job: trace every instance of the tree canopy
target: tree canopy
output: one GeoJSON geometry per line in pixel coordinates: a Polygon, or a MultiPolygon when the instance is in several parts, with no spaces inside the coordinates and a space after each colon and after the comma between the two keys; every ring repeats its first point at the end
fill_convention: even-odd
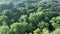
{"type": "Polygon", "coordinates": [[[55,34],[59,34],[60,30],[59,31],[60,27],[60,0],[0,0],[0,34],[53,34],[51,33],[55,34]]]}

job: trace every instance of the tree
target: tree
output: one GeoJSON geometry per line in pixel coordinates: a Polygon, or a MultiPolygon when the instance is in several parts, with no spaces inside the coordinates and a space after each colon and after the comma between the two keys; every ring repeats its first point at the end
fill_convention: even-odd
{"type": "Polygon", "coordinates": [[[31,13],[29,17],[30,22],[31,22],[36,25],[45,18],[44,15],[45,15],[44,12],[38,12],[34,13],[31,13]]]}
{"type": "Polygon", "coordinates": [[[19,20],[21,22],[26,22],[28,17],[26,16],[28,15],[22,15],[19,20]]]}
{"type": "Polygon", "coordinates": [[[2,14],[3,16],[4,14],[4,18],[6,16],[8,18],[5,19],[6,23],[10,26],[10,24],[14,23],[10,21],[12,20],[11,19],[13,18],[13,12],[11,10],[7,9],[3,11],[2,14]]]}
{"type": "Polygon", "coordinates": [[[0,34],[9,34],[9,27],[7,26],[1,26],[0,29],[0,34]]]}
{"type": "Polygon", "coordinates": [[[6,9],[10,9],[14,7],[12,6],[14,6],[12,2],[1,2],[0,5],[0,11],[2,11],[6,9]]]}
{"type": "Polygon", "coordinates": [[[34,29],[34,34],[42,34],[42,33],[38,27],[35,31],[34,29]]]}
{"type": "Polygon", "coordinates": [[[25,22],[21,23],[14,23],[11,25],[10,34],[25,34],[26,29],[27,25],[27,23],[25,22]]]}
{"type": "Polygon", "coordinates": [[[6,21],[8,18],[8,17],[3,15],[1,16],[0,17],[0,24],[3,25],[1,24],[6,23],[6,21]]]}
{"type": "Polygon", "coordinates": [[[60,29],[57,29],[51,33],[49,34],[60,34],[60,29]]]}
{"type": "Polygon", "coordinates": [[[11,10],[7,9],[3,11],[2,14],[3,15],[7,16],[9,19],[12,19],[13,15],[13,12],[11,10]]]}
{"type": "Polygon", "coordinates": [[[34,34],[34,32],[33,31],[37,28],[31,24],[33,23],[29,23],[26,28],[26,33],[29,34],[29,33],[34,34]]]}
{"type": "Polygon", "coordinates": [[[41,34],[42,33],[44,28],[47,28],[48,25],[49,24],[43,21],[42,21],[40,22],[39,22],[38,26],[40,30],[41,34]]]}
{"type": "Polygon", "coordinates": [[[58,17],[53,17],[51,20],[52,23],[60,24],[60,16],[56,16],[58,17]]]}
{"type": "Polygon", "coordinates": [[[56,28],[60,28],[60,16],[56,16],[58,17],[54,17],[49,21],[53,23],[51,24],[56,28]]]}

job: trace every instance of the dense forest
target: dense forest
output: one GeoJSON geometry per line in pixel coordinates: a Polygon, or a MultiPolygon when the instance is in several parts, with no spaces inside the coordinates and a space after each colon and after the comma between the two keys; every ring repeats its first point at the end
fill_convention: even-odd
{"type": "Polygon", "coordinates": [[[0,34],[60,34],[60,0],[0,0],[0,34]]]}

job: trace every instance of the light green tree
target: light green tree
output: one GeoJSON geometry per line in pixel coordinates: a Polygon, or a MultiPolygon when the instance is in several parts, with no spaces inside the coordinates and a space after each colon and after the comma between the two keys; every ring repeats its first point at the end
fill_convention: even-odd
{"type": "Polygon", "coordinates": [[[7,26],[1,26],[0,29],[0,34],[9,34],[9,27],[7,26]]]}

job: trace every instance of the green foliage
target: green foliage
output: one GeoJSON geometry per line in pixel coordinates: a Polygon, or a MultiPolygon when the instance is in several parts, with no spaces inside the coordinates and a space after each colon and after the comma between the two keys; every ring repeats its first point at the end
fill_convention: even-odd
{"type": "Polygon", "coordinates": [[[39,28],[35,30],[34,33],[35,34],[42,34],[42,33],[39,28]]]}
{"type": "Polygon", "coordinates": [[[11,25],[10,34],[24,34],[26,30],[27,24],[28,23],[25,22],[21,23],[15,23],[11,25]]]}
{"type": "Polygon", "coordinates": [[[43,20],[44,17],[44,12],[37,12],[37,13],[32,13],[30,14],[29,19],[31,22],[35,22],[36,24],[43,20]],[[37,23],[36,22],[37,22],[37,23]]]}
{"type": "Polygon", "coordinates": [[[60,29],[60,0],[0,0],[0,34],[59,34],[59,32],[60,32],[59,29],[60,29]],[[55,28],[55,30],[51,32],[49,32],[48,27],[49,26],[49,23],[51,23],[49,28],[52,28],[52,26],[55,28]],[[51,26],[51,25],[53,25],[51,26]],[[46,32],[45,32],[46,31],[46,32]]]}
{"type": "Polygon", "coordinates": [[[50,34],[60,34],[60,29],[56,29],[55,31],[50,34]]]}
{"type": "Polygon", "coordinates": [[[38,25],[40,29],[43,29],[47,27],[48,25],[46,22],[42,21],[41,22],[40,21],[38,25]]]}
{"type": "Polygon", "coordinates": [[[0,34],[9,34],[9,27],[7,26],[1,26],[0,29],[0,34]]]}
{"type": "Polygon", "coordinates": [[[59,24],[60,24],[60,16],[55,17],[57,18],[53,17],[51,21],[56,23],[59,24]]]}
{"type": "Polygon", "coordinates": [[[0,17],[0,24],[3,24],[5,22],[7,22],[5,21],[9,18],[8,17],[3,15],[1,16],[0,17]]]}
{"type": "Polygon", "coordinates": [[[21,22],[26,22],[28,17],[26,16],[28,15],[22,15],[19,20],[21,22]]]}

